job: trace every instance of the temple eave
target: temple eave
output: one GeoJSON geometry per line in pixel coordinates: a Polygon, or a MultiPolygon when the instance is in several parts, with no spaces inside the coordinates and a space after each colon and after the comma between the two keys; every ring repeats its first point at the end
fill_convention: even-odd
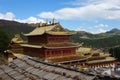
{"type": "MultiPolygon", "coordinates": [[[[45,32],[46,34],[53,35],[72,35],[77,33],[68,33],[64,32],[66,33],[61,32],[59,33],[55,32],[49,33],[50,32],[45,32]]],[[[41,34],[22,34],[25,36],[33,36],[45,34],[43,33],[41,34]]]]}
{"type": "Polygon", "coordinates": [[[64,56],[51,59],[50,60],[55,62],[59,64],[62,64],[72,62],[83,61],[87,59],[87,57],[82,57],[74,55],[70,55],[65,57],[64,56]]]}
{"type": "Polygon", "coordinates": [[[25,36],[34,36],[41,35],[43,34],[22,34],[25,36]]]}
{"type": "Polygon", "coordinates": [[[71,60],[59,62],[57,62],[55,63],[62,64],[71,62],[82,61],[86,60],[86,58],[83,58],[83,59],[71,60]]]}
{"type": "Polygon", "coordinates": [[[36,48],[42,48],[42,46],[37,45],[33,45],[25,44],[20,45],[24,47],[36,48]]]}
{"type": "Polygon", "coordinates": [[[114,61],[117,59],[113,59],[109,60],[103,59],[104,60],[99,60],[91,61],[85,62],[88,64],[93,64],[98,63],[102,63],[114,61]]]}
{"type": "Polygon", "coordinates": [[[54,49],[65,48],[75,48],[79,46],[70,46],[58,47],[50,47],[44,46],[44,48],[50,49],[54,49]]]}
{"type": "Polygon", "coordinates": [[[53,49],[66,48],[74,48],[75,47],[75,48],[79,46],[71,46],[58,47],[50,47],[46,46],[34,45],[24,44],[20,45],[24,47],[37,48],[42,48],[53,49]]]}
{"type": "Polygon", "coordinates": [[[47,34],[54,35],[72,35],[77,33],[75,32],[64,32],[60,31],[62,32],[46,32],[47,34]]]}

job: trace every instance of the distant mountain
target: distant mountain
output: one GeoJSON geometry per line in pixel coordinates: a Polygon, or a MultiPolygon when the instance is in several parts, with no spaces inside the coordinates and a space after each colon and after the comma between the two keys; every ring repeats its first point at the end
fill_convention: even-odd
{"type": "Polygon", "coordinates": [[[120,34],[120,30],[116,28],[115,28],[111,30],[106,32],[106,33],[113,34],[120,34]]]}
{"type": "Polygon", "coordinates": [[[0,27],[5,30],[8,34],[11,39],[14,35],[19,33],[20,34],[22,33],[20,32],[27,33],[33,30],[35,27],[32,27],[34,26],[26,23],[20,23],[15,21],[1,20],[0,21],[0,27]]]}

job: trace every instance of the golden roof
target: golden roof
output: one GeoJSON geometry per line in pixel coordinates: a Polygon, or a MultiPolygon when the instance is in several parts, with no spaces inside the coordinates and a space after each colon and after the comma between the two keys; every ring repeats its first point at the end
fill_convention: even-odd
{"type": "Polygon", "coordinates": [[[59,31],[55,32],[51,31],[49,32],[45,32],[52,35],[70,35],[75,34],[75,32],[71,32],[71,33],[67,31],[65,32],[59,31]]]}
{"type": "Polygon", "coordinates": [[[52,35],[71,35],[76,33],[74,32],[70,32],[64,29],[59,23],[54,23],[56,24],[50,24],[42,26],[37,27],[31,32],[27,34],[23,34],[26,36],[30,36],[41,35],[45,33],[52,35]]]}
{"type": "Polygon", "coordinates": [[[92,50],[92,48],[82,47],[81,47],[77,49],[77,52],[86,53],[90,53],[92,50]]]}

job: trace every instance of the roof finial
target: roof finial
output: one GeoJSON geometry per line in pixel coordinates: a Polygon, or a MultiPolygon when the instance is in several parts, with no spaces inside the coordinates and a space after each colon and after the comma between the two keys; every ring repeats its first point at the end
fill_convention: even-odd
{"type": "Polygon", "coordinates": [[[55,24],[56,23],[56,19],[54,17],[53,19],[53,24],[55,24]]]}
{"type": "Polygon", "coordinates": [[[39,24],[40,28],[41,27],[43,23],[41,21],[39,24]]]}

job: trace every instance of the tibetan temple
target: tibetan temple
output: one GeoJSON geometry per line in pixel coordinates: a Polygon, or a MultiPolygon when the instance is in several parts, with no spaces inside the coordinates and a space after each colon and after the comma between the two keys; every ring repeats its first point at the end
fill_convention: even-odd
{"type": "Polygon", "coordinates": [[[60,24],[55,22],[55,19],[53,19],[53,23],[52,24],[44,23],[46,24],[42,23],[39,23],[41,24],[37,27],[31,32],[27,34],[23,34],[26,36],[27,36],[28,40],[28,44],[21,45],[25,48],[24,49],[25,54],[28,54],[32,56],[37,56],[41,58],[47,59],[48,58],[63,56],[70,55],[75,55],[76,53],[76,48],[80,46],[79,45],[74,43],[70,42],[70,36],[73,34],[75,34],[75,32],[70,32],[64,29],[60,24]]]}
{"type": "MultiPolygon", "coordinates": [[[[31,32],[27,34],[22,34],[28,38],[28,42],[23,44],[20,44],[23,49],[23,53],[30,56],[37,57],[43,60],[47,60],[47,61],[68,66],[74,66],[78,68],[91,68],[103,66],[114,66],[114,64],[115,58],[110,56],[110,54],[107,54],[102,52],[98,50],[96,51],[91,49],[87,49],[80,47],[83,45],[76,43],[74,43],[70,41],[70,36],[74,34],[75,34],[75,32],[69,31],[63,28],[60,24],[61,23],[56,23],[56,21],[54,18],[51,24],[50,22],[49,25],[47,20],[46,23],[41,23],[41,21],[38,27],[37,27],[31,32]]],[[[19,37],[18,35],[17,37],[19,37]]]]}

